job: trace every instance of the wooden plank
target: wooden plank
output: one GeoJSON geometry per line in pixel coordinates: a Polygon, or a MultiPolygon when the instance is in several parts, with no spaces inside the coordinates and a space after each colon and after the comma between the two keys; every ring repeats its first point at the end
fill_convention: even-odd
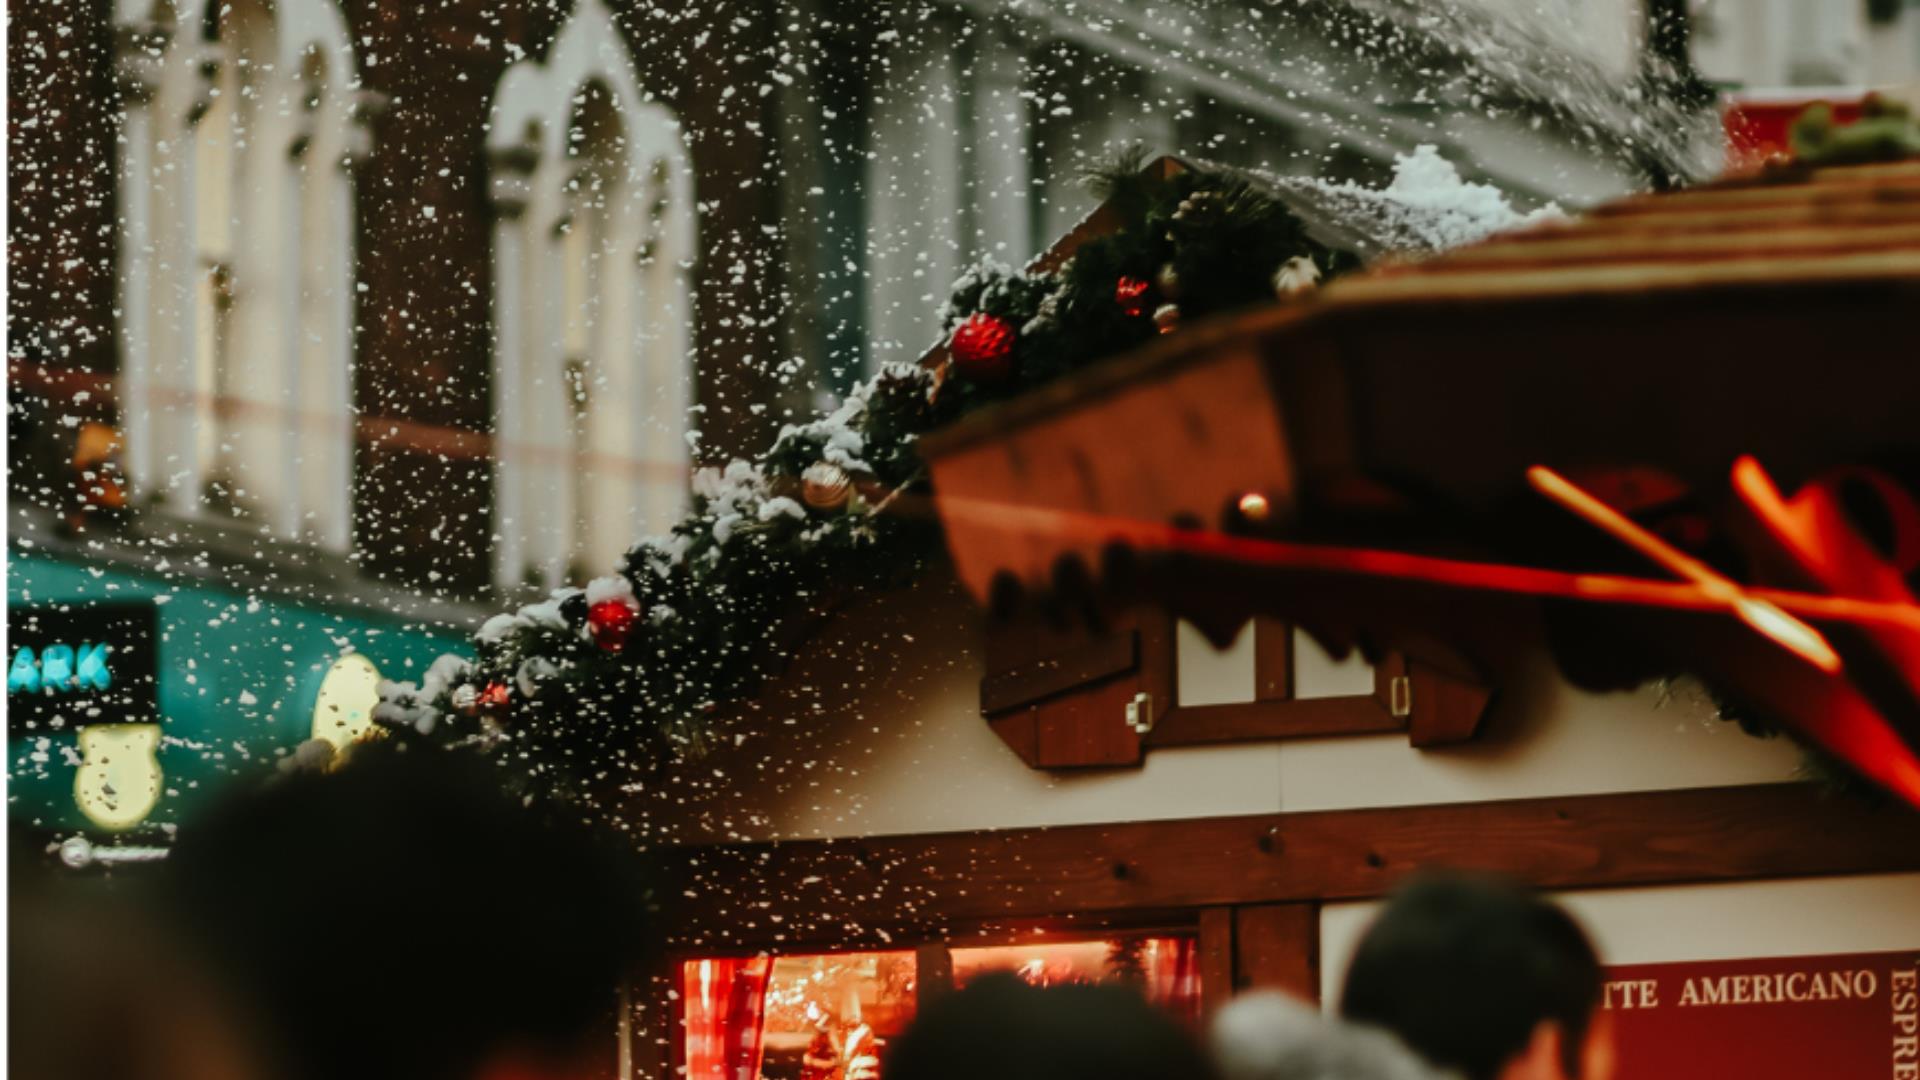
{"type": "Polygon", "coordinates": [[[1040,702],[1100,680],[1133,672],[1138,666],[1139,647],[1137,632],[1128,630],[1089,639],[1070,649],[1050,656],[1036,656],[1024,663],[986,675],[981,682],[981,707],[983,714],[991,716],[1040,702]]]}
{"type": "Polygon", "coordinates": [[[1406,730],[1405,722],[1394,717],[1370,695],[1285,701],[1256,701],[1180,707],[1160,721],[1146,739],[1149,747],[1360,734],[1392,733],[1406,730]]]}
{"type": "Polygon", "coordinates": [[[1284,701],[1293,698],[1292,627],[1279,620],[1263,616],[1253,619],[1255,674],[1255,701],[1284,701]]]}
{"type": "Polygon", "coordinates": [[[1126,722],[1126,707],[1138,691],[1135,679],[1110,679],[1036,707],[1036,755],[1041,768],[1056,769],[1128,766],[1140,762],[1143,740],[1126,722]]]}
{"type": "Polygon", "coordinates": [[[1234,975],[1234,912],[1229,906],[1204,908],[1199,912],[1197,943],[1198,950],[1202,1016],[1209,1017],[1235,994],[1234,975]]]}
{"type": "Polygon", "coordinates": [[[1309,1001],[1318,1001],[1320,985],[1319,956],[1320,905],[1310,902],[1240,906],[1234,909],[1235,991],[1254,989],[1280,989],[1309,1001]]]}
{"type": "Polygon", "coordinates": [[[1920,815],[1892,806],[1874,809],[1802,783],[1372,809],[960,833],[684,848],[665,855],[674,876],[662,925],[676,927],[677,944],[723,947],[895,943],[904,935],[930,934],[952,924],[1146,910],[1176,911],[1216,905],[1378,897],[1415,868],[1434,864],[1502,872],[1539,887],[1561,889],[1920,870],[1920,815]]]}
{"type": "Polygon", "coordinates": [[[1408,665],[1412,709],[1408,727],[1410,743],[1417,748],[1465,742],[1474,738],[1494,696],[1491,689],[1474,681],[1456,677],[1427,664],[1412,659],[1408,665]]]}
{"type": "Polygon", "coordinates": [[[916,950],[915,977],[916,1009],[923,1009],[926,1005],[954,989],[953,962],[950,948],[944,941],[920,945],[916,950]]]}
{"type": "Polygon", "coordinates": [[[1037,710],[1029,709],[1020,712],[989,719],[988,725],[1029,768],[1039,769],[1043,767],[1038,748],[1038,725],[1037,710]]]}

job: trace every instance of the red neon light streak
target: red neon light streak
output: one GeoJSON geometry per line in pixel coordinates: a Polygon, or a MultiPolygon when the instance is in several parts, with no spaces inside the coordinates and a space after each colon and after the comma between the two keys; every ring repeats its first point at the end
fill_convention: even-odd
{"type": "MultiPolygon", "coordinates": [[[[941,511],[949,520],[983,523],[1011,532],[1053,537],[1091,549],[1118,540],[1144,552],[1181,553],[1225,559],[1250,566],[1371,577],[1528,596],[1695,611],[1724,610],[1728,602],[1691,582],[1672,582],[1621,575],[1576,572],[1442,558],[1381,549],[1335,547],[1250,538],[1075,511],[1007,506],[1003,503],[942,494],[941,511]]],[[[1744,588],[1743,593],[1803,619],[1920,630],[1920,607],[1911,604],[1766,588],[1744,588]]]]}
{"type": "Polygon", "coordinates": [[[1719,600],[1730,612],[1755,631],[1828,674],[1838,674],[1843,665],[1840,656],[1816,629],[1767,601],[1748,595],[1741,586],[1678,550],[1548,468],[1536,464],[1526,474],[1535,489],[1701,589],[1703,593],[1719,600]]]}
{"type": "MultiPolygon", "coordinates": [[[[1046,537],[1090,551],[1117,540],[1149,553],[1183,553],[1256,567],[1384,579],[1516,595],[1733,615],[1765,638],[1807,661],[1811,669],[1772,680],[1806,735],[1848,761],[1863,774],[1920,807],[1920,760],[1876,707],[1841,675],[1842,660],[1824,635],[1804,620],[1853,625],[1875,636],[1920,634],[1920,607],[1908,594],[1838,595],[1742,586],[1673,548],[1547,469],[1529,472],[1537,488],[1684,578],[1676,583],[1621,575],[1581,573],[1430,557],[1387,550],[1347,548],[1269,541],[1052,508],[1020,507],[950,495],[940,497],[940,513],[951,522],[968,522],[1015,536],[1046,537]]],[[[1785,507],[1775,494],[1772,507],[1785,507]]]]}

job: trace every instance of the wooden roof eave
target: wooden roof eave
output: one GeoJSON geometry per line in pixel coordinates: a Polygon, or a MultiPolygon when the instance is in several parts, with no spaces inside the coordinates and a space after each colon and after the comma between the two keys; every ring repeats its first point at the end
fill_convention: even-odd
{"type": "MultiPolygon", "coordinates": [[[[1613,625],[1600,652],[1651,650],[1791,724],[1920,806],[1920,683],[1913,698],[1787,658],[1718,594],[1650,579],[1598,581],[1564,551],[1527,479],[1531,467],[1649,475],[1720,519],[1716,535],[1733,542],[1756,526],[1729,509],[1732,464],[1749,455],[1788,492],[1834,469],[1864,465],[1920,496],[1920,366],[1910,358],[1920,305],[1920,164],[1797,173],[1788,185],[1730,185],[1682,195],[1628,200],[1627,211],[1492,239],[1461,252],[1336,282],[1316,297],[1213,319],[969,417],[921,440],[956,570],[977,599],[999,602],[1024,592],[1083,602],[1118,592],[1149,596],[1221,637],[1251,615],[1279,616],[1341,644],[1392,650],[1477,675],[1550,638],[1553,601],[1578,599],[1587,627],[1613,625]],[[1788,210],[1731,229],[1728,216],[1783,197],[1788,210]]],[[[1909,647],[1896,628],[1855,626],[1797,594],[1783,594],[1870,672],[1884,651],[1909,647]]]]}

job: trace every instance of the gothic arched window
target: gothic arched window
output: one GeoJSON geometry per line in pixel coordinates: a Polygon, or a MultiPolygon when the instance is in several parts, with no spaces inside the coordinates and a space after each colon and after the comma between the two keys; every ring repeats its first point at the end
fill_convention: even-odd
{"type": "Polygon", "coordinates": [[[692,372],[690,275],[694,229],[690,165],[674,115],[641,91],[614,20],[599,0],[589,0],[572,14],[544,61],[524,60],[507,69],[496,95],[489,129],[494,206],[494,363],[496,581],[503,586],[549,586],[607,571],[639,537],[670,525],[684,505],[690,456],[686,439],[692,372]]]}

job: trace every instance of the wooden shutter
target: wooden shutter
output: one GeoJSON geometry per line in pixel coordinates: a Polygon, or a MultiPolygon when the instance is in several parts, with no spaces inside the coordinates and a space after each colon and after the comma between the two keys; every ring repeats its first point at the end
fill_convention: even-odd
{"type": "Polygon", "coordinates": [[[1255,700],[1228,704],[1178,705],[1174,620],[1164,611],[1141,608],[1100,632],[1080,627],[1065,630],[1035,619],[994,624],[987,635],[987,673],[981,684],[981,711],[998,735],[1031,767],[1051,769],[1135,764],[1154,747],[1401,732],[1418,748],[1471,740],[1490,704],[1493,693],[1479,680],[1456,669],[1393,652],[1374,665],[1374,691],[1346,697],[1294,698],[1291,626],[1273,619],[1255,619],[1255,700]],[[1136,701],[1153,715],[1151,731],[1143,737],[1128,725],[1128,704],[1136,701]]]}
{"type": "Polygon", "coordinates": [[[981,683],[981,711],[995,731],[1029,766],[1048,769],[1137,764],[1143,741],[1127,723],[1128,705],[1145,694],[1144,708],[1165,708],[1170,699],[1172,648],[1171,620],[1159,613],[1141,612],[1127,615],[1099,632],[1085,627],[1059,628],[1038,619],[996,623],[988,629],[986,652],[987,673],[981,683]]]}

